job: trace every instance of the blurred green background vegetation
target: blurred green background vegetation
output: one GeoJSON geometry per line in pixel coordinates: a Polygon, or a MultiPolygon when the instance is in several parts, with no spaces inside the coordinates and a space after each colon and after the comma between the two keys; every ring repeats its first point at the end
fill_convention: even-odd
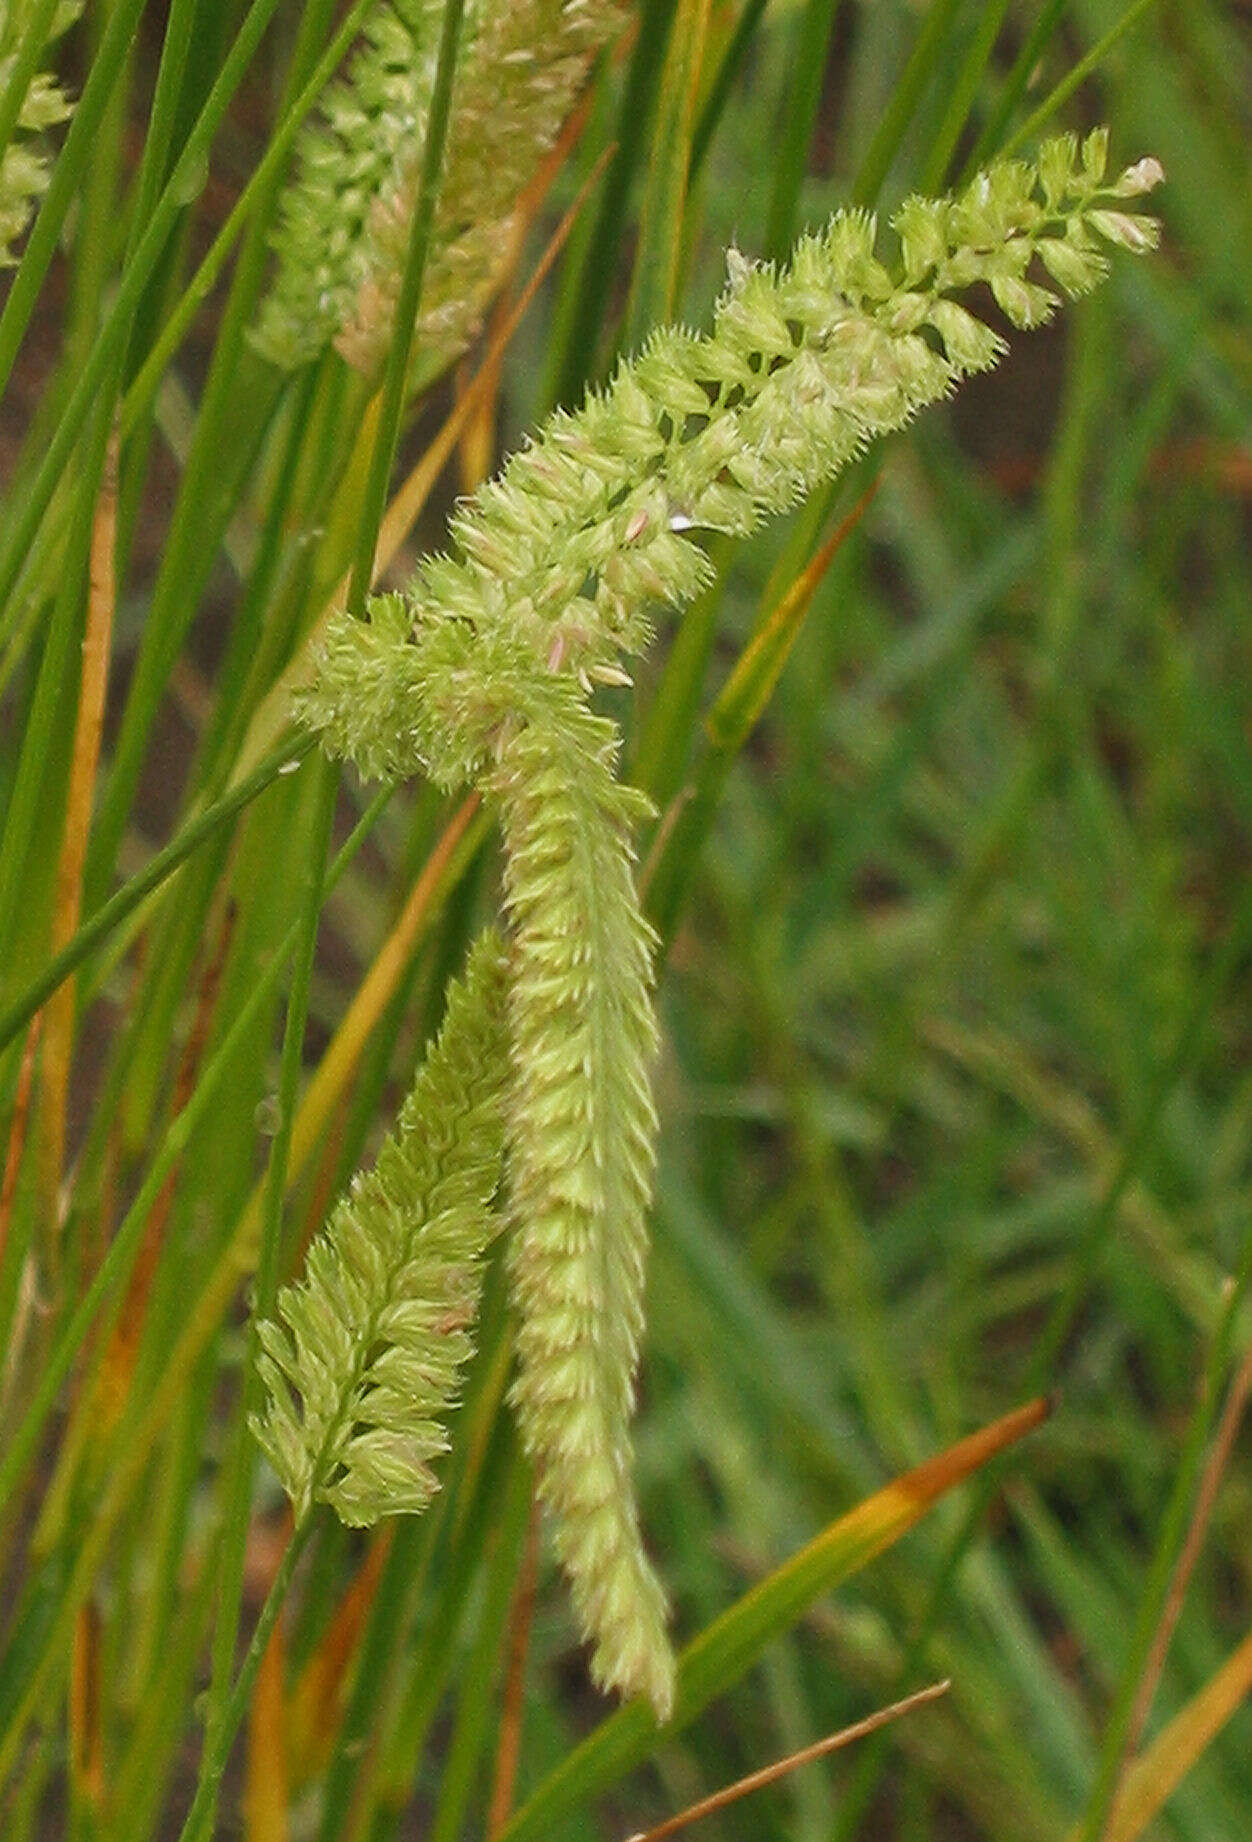
{"type": "MultiPolygon", "coordinates": [[[[703,32],[693,174],[678,232],[680,318],[705,322],[731,245],[773,258],[838,206],[943,189],[1099,52],[1047,127],[1110,125],[1116,167],[1151,153],[1164,163],[1162,252],[1116,263],[1108,284],[860,465],[831,497],[730,551],[714,594],[660,643],[619,712],[673,823],[644,845],[671,939],[662,984],[661,1144],[638,1445],[644,1521],[685,1641],[861,1498],[1034,1393],[1056,1391],[1053,1418],[1003,1468],[939,1504],[899,1546],[810,1606],[694,1724],[545,1826],[551,1838],[625,1835],[937,1674],[953,1680],[945,1701],[709,1820],[704,1834],[808,1842],[1049,1842],[1099,1818],[1224,1403],[1248,1381],[1252,1239],[1252,756],[1248,549],[1252,483],[1252,9],[1239,0],[712,4],[643,0],[636,34],[597,70],[588,110],[517,261],[520,288],[594,163],[613,148],[497,379],[392,570],[439,538],[452,496],[635,338],[655,256],[667,53],[703,32]],[[878,490],[819,584],[771,703],[742,749],[712,762],[702,720],[766,609],[873,481],[878,490]],[[708,826],[668,848],[692,782],[717,786],[708,826]]],[[[176,1836],[195,1783],[201,1722],[228,1680],[240,1594],[245,1638],[281,1547],[284,1507],[240,1456],[246,1286],[229,1258],[280,1118],[283,944],[306,912],[317,799],[312,764],[271,784],[81,962],[68,1030],[15,1028],[0,1061],[6,1168],[0,1286],[5,1434],[0,1829],[16,1838],[176,1836]],[[138,1271],[85,1290],[144,1183],[138,1271]],[[64,1350],[73,1354],[30,1449],[14,1444],[64,1350]],[[161,1168],[174,1114],[199,1092],[201,1107],[161,1168]]],[[[3,1007],[11,1007],[106,896],[264,752],[248,725],[351,558],[370,393],[335,356],[284,383],[239,336],[267,268],[262,197],[241,248],[138,394],[134,382],[266,147],[292,63],[328,43],[335,9],[281,4],[188,182],[27,544],[11,561],[0,637],[3,1007]],[[80,917],[57,896],[75,813],[80,651],[103,480],[115,464],[118,583],[80,917]]],[[[439,1510],[374,1538],[324,1531],[255,1689],[213,1833],[258,1841],[482,1834],[525,1543],[528,1486],[499,1402],[505,1316],[495,1287],[439,1510]]],[[[484,823],[439,857],[451,808],[420,784],[386,803],[346,779],[335,818],[336,848],[368,809],[373,829],[321,910],[283,1235],[288,1265],[395,1110],[470,935],[496,901],[496,848],[484,823]],[[410,895],[435,851],[435,900],[410,895]]],[[[87,145],[66,148],[64,213],[42,277],[18,268],[0,328],[7,528],[20,523],[164,184],[249,11],[205,0],[143,10],[87,145]],[[151,105],[169,19],[189,34],[169,115],[151,105]]],[[[1206,1526],[1143,1735],[1150,1742],[1246,1642],[1252,1613],[1252,1445],[1233,1408],[1206,1526]]],[[[525,1664],[519,1804],[606,1714],[587,1684],[563,1588],[543,1549],[525,1664]]],[[[1143,1834],[1226,1842],[1252,1834],[1252,1712],[1235,1708],[1143,1834]]],[[[78,97],[103,58],[121,0],[88,9],[52,55],[78,97]]],[[[483,355],[481,347],[408,418],[397,477],[418,463],[483,355]]]]}

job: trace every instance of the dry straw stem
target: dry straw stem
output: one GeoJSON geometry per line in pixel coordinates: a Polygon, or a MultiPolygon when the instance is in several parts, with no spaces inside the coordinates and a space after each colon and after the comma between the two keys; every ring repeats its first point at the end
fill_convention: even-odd
{"type": "MultiPolygon", "coordinates": [[[[115,428],[107,441],[102,482],[94,514],[89,556],[88,601],[81,659],[81,673],[52,929],[52,954],[61,951],[75,935],[81,910],[82,880],[100,751],[116,595],[116,538],[119,441],[115,428]]],[[[53,1238],[59,1237],[59,1191],[64,1161],[67,1103],[75,1019],[76,979],[68,978],[48,1000],[42,1066],[40,1163],[43,1205],[53,1238]]],[[[56,1272],[60,1253],[51,1253],[52,1270],[56,1272]]]]}
{"type": "MultiPolygon", "coordinates": [[[[55,1471],[45,1492],[32,1541],[32,1552],[48,1553],[63,1534],[73,1506],[84,1456],[98,1465],[107,1461],[110,1438],[122,1416],[141,1343],[149,1296],[164,1244],[165,1232],[177,1191],[182,1166],[174,1165],[153,1204],[118,1315],[98,1369],[76,1400],[72,1417],[59,1447],[55,1471]]],[[[190,1103],[210,1034],[226,957],[234,931],[235,909],[230,903],[223,918],[215,948],[201,978],[194,1019],[175,1074],[172,1113],[175,1118],[190,1103]]]]}
{"type": "MultiPolygon", "coordinates": [[[[122,1308],[105,1356],[98,1395],[105,1429],[113,1428],[121,1414],[138,1353],[150,1290],[162,1251],[165,1229],[177,1190],[180,1171],[172,1170],[153,1208],[128,1285],[122,1308]]],[[[194,1018],[178,1063],[173,1089],[173,1113],[181,1112],[190,1100],[210,1037],[225,965],[235,930],[237,910],[233,901],[227,903],[217,933],[217,939],[200,979],[194,1018]]]]}
{"type": "Polygon", "coordinates": [[[344,1701],[359,1639],[374,1600],[396,1526],[388,1523],[372,1538],[364,1561],[343,1595],[326,1630],[292,1688],[287,1707],[287,1758],[292,1787],[299,1789],[324,1768],[332,1752],[344,1715],[344,1701]]]}
{"type": "Polygon", "coordinates": [[[1200,1555],[1208,1526],[1252,1386],[1252,1347],[1250,1343],[1232,1381],[1200,1483],[1191,1521],[1145,1666],[1127,1730],[1124,1755],[1129,1762],[1145,1729],[1174,1630],[1180,1617],[1190,1579],[1200,1555]]]}
{"type": "MultiPolygon", "coordinates": [[[[1137,1842],[1207,1747],[1252,1692],[1252,1634],[1248,1635],[1201,1691],[1173,1719],[1142,1756],[1130,1766],[1104,1832],[1104,1842],[1137,1842]]],[[[1067,1842],[1077,1842],[1082,1824],[1071,1831],[1067,1842]]]]}
{"type": "Polygon", "coordinates": [[[98,1603],[90,1598],[80,1609],[76,1623],[71,1664],[67,1715],[71,1785],[74,1797],[89,1806],[98,1816],[105,1792],[104,1739],[102,1728],[102,1622],[98,1603]]]}
{"type": "Polygon", "coordinates": [[[289,1842],[289,1777],[285,1686],[286,1654],[283,1619],[276,1622],[258,1669],[248,1711],[246,1773],[242,1801],[247,1842],[289,1842]]]}
{"type": "Polygon", "coordinates": [[[699,1819],[714,1814],[742,1797],[776,1782],[805,1764],[811,1763],[870,1735],[946,1694],[951,1686],[949,1680],[944,1679],[919,1690],[863,1719],[748,1775],[695,1803],[649,1830],[635,1833],[627,1842],[659,1842],[699,1819]]]}
{"type": "MultiPolygon", "coordinates": [[[[23,1733],[55,1669],[73,1626],[73,1619],[105,1557],[111,1538],[151,1457],[156,1440],[183,1397],[188,1378],[237,1298],[240,1285],[255,1269],[262,1193],[259,1184],[190,1310],[150,1395],[138,1406],[124,1447],[117,1452],[92,1520],[75,1551],[72,1575],[43,1655],[0,1747],[0,1779],[11,1768],[23,1733]]],[[[388,1003],[410,955],[434,919],[465,858],[478,846],[470,826],[479,802],[471,796],[454,814],[379,957],[386,969],[372,968],[331,1045],[335,1078],[312,1082],[298,1113],[288,1167],[289,1187],[299,1176],[296,1152],[306,1161],[320,1135],[321,1126],[353,1072],[362,1045],[388,1003]]]]}
{"type": "MultiPolygon", "coordinates": [[[[822,1596],[894,1544],[929,1512],[935,1501],[1039,1426],[1049,1416],[1049,1402],[1041,1397],[1022,1406],[896,1478],[837,1519],[719,1615],[683,1651],[678,1661],[677,1690],[671,1735],[681,1733],[715,1699],[727,1692],[753,1665],[771,1641],[788,1629],[822,1596]]],[[[537,1842],[584,1802],[615,1783],[653,1752],[657,1739],[656,1717],[645,1701],[635,1699],[609,1716],[537,1787],[505,1828],[501,1842],[537,1842]]]]}
{"type": "Polygon", "coordinates": [[[485,1832],[490,1842],[504,1829],[513,1803],[520,1752],[525,1696],[525,1668],[536,1597],[539,1551],[539,1520],[537,1503],[532,1501],[522,1562],[517,1580],[510,1617],[507,1659],[493,1781],[485,1832]]]}

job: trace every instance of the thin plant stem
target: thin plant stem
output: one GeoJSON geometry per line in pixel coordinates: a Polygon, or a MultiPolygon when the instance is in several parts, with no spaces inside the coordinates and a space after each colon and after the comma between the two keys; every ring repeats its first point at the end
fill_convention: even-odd
{"type": "Polygon", "coordinates": [[[794,240],[796,212],[807,167],[828,65],[830,39],[837,19],[839,0],[808,0],[794,30],[794,55],[787,60],[785,88],[766,231],[766,252],[771,261],[784,259],[794,240]]]}
{"type": "MultiPolygon", "coordinates": [[[[90,157],[102,116],[123,71],[145,0],[120,0],[109,16],[47,191],[33,225],[0,318],[0,393],[6,390],[14,362],[49,265],[55,253],[64,220],[90,157]]],[[[20,554],[24,555],[29,543],[21,543],[20,554]]]]}
{"type": "MultiPolygon", "coordinates": [[[[238,1051],[261,1013],[300,937],[300,921],[292,925],[268,966],[260,976],[204,1072],[186,1106],[174,1118],[136,1196],[93,1279],[64,1328],[42,1372],[35,1395],[0,1464],[0,1506],[31,1457],[45,1421],[92,1323],[100,1316],[107,1326],[121,1304],[122,1292],[151,1209],[200,1121],[204,1118],[238,1051]]],[[[335,868],[345,867],[342,852],[335,868]]],[[[354,833],[349,845],[363,841],[354,833]]],[[[372,813],[381,808],[376,800],[372,813]]],[[[333,870],[328,885],[336,878],[333,870]]]]}
{"type": "Polygon", "coordinates": [[[1000,95],[974,145],[961,173],[961,183],[965,183],[976,169],[1001,148],[1009,121],[1065,11],[1067,0],[1045,0],[1013,63],[1000,95]]]}
{"type": "Polygon", "coordinates": [[[10,1120],[9,1136],[0,1191],[0,1265],[4,1260],[23,1149],[37,1054],[42,1025],[42,1012],[38,1012],[31,1020],[23,1050],[10,1120]]]}
{"type": "Polygon", "coordinates": [[[1196,1497],[1192,1518],[1142,1676],[1127,1731],[1126,1752],[1128,1758],[1136,1752],[1146,1726],[1172,1637],[1182,1610],[1188,1586],[1202,1548],[1222,1478],[1225,1473],[1252,1387],[1252,1346],[1251,1342],[1232,1381],[1196,1497]]]}
{"type": "Polygon", "coordinates": [[[1043,101],[1008,139],[1003,150],[1006,154],[1034,139],[1045,125],[1101,63],[1120,40],[1157,0],[1133,0],[1120,19],[1072,68],[1043,101]]]}
{"type": "Polygon", "coordinates": [[[864,206],[873,205],[889,172],[920,99],[940,60],[940,49],[961,7],[961,0],[935,0],[928,11],[909,58],[856,177],[852,194],[854,203],[864,206]]]}
{"type": "Polygon", "coordinates": [[[311,1510],[296,1524],[255,1625],[248,1649],[224,1706],[216,1730],[207,1733],[196,1792],[179,1836],[179,1842],[203,1842],[212,1824],[218,1794],[235,1736],[246,1711],[255,1679],[286,1598],[295,1570],[315,1528],[315,1518],[311,1510]]]}
{"type": "Polygon", "coordinates": [[[1168,1603],[1171,1581],[1209,1434],[1216,1413],[1222,1378],[1229,1360],[1231,1340],[1244,1303],[1252,1287],[1252,1233],[1246,1241],[1241,1267],[1230,1288],[1206,1365],[1202,1386],[1178,1458],[1170,1495],[1159,1530],[1147,1578],[1139,1599],[1135,1620],[1101,1748],[1094,1788],[1079,1831],[1079,1842],[1098,1842],[1105,1834],[1128,1752],[1132,1722],[1157,1629],[1168,1603]]]}
{"type": "Polygon", "coordinates": [[[699,1819],[716,1813],[742,1797],[776,1782],[801,1766],[811,1763],[874,1733],[946,1694],[952,1685],[945,1679],[927,1686],[857,1722],[829,1735],[726,1786],[646,1831],[636,1832],[628,1842],[659,1842],[699,1819]]]}
{"type": "Polygon", "coordinates": [[[709,0],[678,0],[657,102],[657,116],[625,322],[627,343],[637,349],[654,326],[672,319],[676,310],[696,98],[708,27],[709,0]]]}
{"type": "MultiPolygon", "coordinates": [[[[1158,1064],[1135,1126],[1101,1190],[1071,1260],[1068,1282],[1054,1303],[1033,1350],[1025,1385],[1029,1388],[1045,1387],[1052,1378],[1060,1355],[1088,1297],[1119,1208],[1157,1134],[1162,1112],[1198,1051],[1217,1000],[1252,944],[1252,884],[1250,880],[1224,945],[1208,975],[1193,992],[1177,1025],[1171,1050],[1158,1064]]],[[[906,1648],[898,1679],[903,1683],[919,1664],[950,1586],[978,1534],[999,1484],[1000,1470],[994,1465],[976,1482],[966,1511],[935,1569],[922,1614],[906,1648]]],[[[876,1773],[878,1759],[869,1760],[855,1808],[859,1809],[876,1773]]]]}
{"type": "Polygon", "coordinates": [[[640,162],[673,22],[677,0],[643,0],[642,15],[612,139],[616,150],[606,180],[580,274],[577,299],[556,385],[556,395],[563,403],[577,400],[595,371],[595,350],[614,278],[624,217],[634,177],[640,162]]]}
{"type": "Polygon", "coordinates": [[[693,185],[702,168],[718,124],[724,112],[748,48],[762,20],[768,0],[745,0],[730,41],[720,63],[697,120],[692,137],[689,183],[693,185]]]}
{"type": "MultiPolygon", "coordinates": [[[[77,1611],[106,1553],[110,1539],[151,1456],[152,1448],[251,1264],[247,1237],[239,1228],[199,1294],[167,1357],[153,1393],[141,1403],[134,1403],[116,1450],[119,1455],[93,1520],[74,1551],[72,1569],[26,1683],[0,1736],[0,1781],[11,1769],[25,1730],[59,1665],[77,1611]]],[[[294,923],[283,938],[240,1013],[230,1037],[242,1039],[272,993],[295,946],[299,923],[294,923]]],[[[377,794],[337,854],[326,880],[327,893],[333,890],[375,826],[390,798],[390,788],[377,794]]],[[[201,1086],[225,1063],[220,1049],[189,1105],[200,1099],[201,1086]]],[[[0,1481],[19,1470],[11,1447],[0,1469],[0,1481]]],[[[110,1280],[121,1286],[126,1260],[120,1260],[110,1280]]],[[[85,1297],[75,1318],[84,1315],[85,1297]]]]}
{"type": "Polygon", "coordinates": [[[536,1597],[539,1545],[539,1507],[536,1499],[532,1498],[521,1565],[518,1572],[509,1626],[508,1649],[492,1788],[485,1830],[489,1842],[503,1830],[512,1808],[519,1760],[525,1697],[525,1669],[536,1597]]]}
{"type": "Polygon", "coordinates": [[[0,156],[4,152],[17,125],[30,84],[48,42],[54,15],[61,0],[35,0],[34,8],[23,23],[23,36],[9,73],[9,80],[0,98],[0,156]]]}
{"type": "MultiPolygon", "coordinates": [[[[82,876],[101,741],[116,593],[116,554],[118,441],[114,432],[107,445],[104,473],[92,531],[88,586],[88,611],[82,651],[82,668],[58,874],[52,940],[55,953],[64,950],[76,932],[81,910],[82,876]]],[[[49,1001],[44,1048],[42,1157],[45,1165],[43,1188],[45,1206],[52,1204],[61,1180],[66,1129],[66,1111],[75,1015],[74,982],[67,979],[49,1001]]]]}
{"type": "Polygon", "coordinates": [[[153,344],[126,393],[119,413],[123,435],[132,431],[156,391],[160,378],[210,293],[234,245],[247,222],[272,189],[298,131],[358,33],[363,20],[375,0],[356,0],[313,70],[281,118],[261,158],[153,344]]]}
{"type": "Polygon", "coordinates": [[[276,777],[293,771],[316,745],[314,738],[303,736],[282,740],[244,780],[186,824],[169,844],[156,853],[145,869],[123,885],[49,962],[37,978],[0,1016],[0,1050],[7,1046],[57,988],[130,916],[148,896],[180,868],[191,855],[250,804],[276,777]]]}
{"type": "Polygon", "coordinates": [[[976,32],[967,50],[949,97],[947,108],[924,168],[921,184],[921,191],[935,193],[942,189],[958,142],[967,122],[982,78],[1000,32],[1008,6],[1008,0],[991,0],[983,6],[976,32]]]}

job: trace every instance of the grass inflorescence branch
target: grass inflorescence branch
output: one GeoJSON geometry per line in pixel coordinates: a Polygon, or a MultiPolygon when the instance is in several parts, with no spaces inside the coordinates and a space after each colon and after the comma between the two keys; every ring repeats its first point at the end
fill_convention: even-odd
{"type": "MultiPolygon", "coordinates": [[[[982,284],[1014,327],[1034,327],[1103,278],[1108,245],[1141,251],[1155,243],[1155,221],[1125,209],[1162,177],[1153,159],[1106,181],[1107,135],[1050,141],[1033,164],[1001,160],[952,198],[906,200],[893,216],[894,258],[884,257],[872,215],[846,211],[800,242],[785,268],[756,265],[734,252],[709,334],[665,328],[574,413],[558,413],[452,519],[455,553],[426,558],[407,594],[374,598],[368,621],[338,619],[298,709],[329,751],[384,779],[423,771],[447,789],[473,783],[499,801],[506,854],[508,1067],[502,1121],[519,1370],[512,1396],[602,1685],[648,1695],[661,1718],[671,1710],[674,1678],[661,1590],[643,1551],[630,1475],[629,1429],[642,1318],[646,1226],[656,1125],[649,1075],[657,1037],[651,998],[653,940],[636,898],[631,835],[648,802],[617,778],[618,730],[591,702],[598,686],[629,683],[623,660],[647,646],[653,606],[682,608],[709,580],[701,532],[742,536],[806,498],[880,437],[999,359],[1004,338],[958,297],[982,284]]],[[[365,1254],[378,1241],[366,1186],[344,1205],[309,1267],[317,1298],[297,1302],[296,1341],[271,1338],[275,1388],[296,1388],[321,1416],[343,1414],[343,1388],[377,1338],[386,1262],[365,1254]],[[332,1335],[343,1374],[326,1364],[332,1335]]],[[[429,1492],[425,1451],[406,1475],[402,1444],[389,1438],[363,1492],[341,1492],[348,1513],[417,1506],[429,1492]]],[[[299,1500],[314,1488],[282,1393],[267,1436],[299,1500]]]]}
{"type": "MultiPolygon", "coordinates": [[[[391,343],[404,259],[419,194],[420,160],[434,95],[442,0],[381,0],[365,21],[363,44],[346,75],[328,89],[317,121],[301,139],[297,177],[285,194],[274,243],[280,266],[254,333],[256,348],[287,370],[309,362],[333,344],[352,365],[372,376],[381,370],[391,343]]],[[[554,142],[593,58],[624,23],[624,0],[468,0],[449,125],[446,161],[414,337],[414,366],[426,376],[455,357],[469,342],[511,250],[518,201],[539,160],[554,142]]]]}

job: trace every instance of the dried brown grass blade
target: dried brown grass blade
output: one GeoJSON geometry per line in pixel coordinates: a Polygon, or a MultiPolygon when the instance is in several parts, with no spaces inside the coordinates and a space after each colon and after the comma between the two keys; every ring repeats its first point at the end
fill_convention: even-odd
{"type": "Polygon", "coordinates": [[[486,1826],[488,1842],[502,1832],[512,1808],[519,1760],[524,1700],[525,1665],[535,1602],[539,1544],[539,1514],[537,1501],[532,1498],[525,1548],[517,1582],[510,1619],[508,1654],[494,1776],[486,1826]]]}
{"type": "Polygon", "coordinates": [[[289,1808],[284,1692],[285,1654],[282,1618],[278,1619],[260,1662],[249,1705],[246,1778],[243,1799],[244,1833],[246,1842],[289,1842],[289,1808]]]}
{"type": "MultiPolygon", "coordinates": [[[[51,948],[54,955],[66,946],[77,930],[81,909],[82,879],[100,751],[116,595],[116,544],[119,441],[115,428],[107,444],[102,481],[94,517],[89,560],[88,606],[82,650],[82,666],[67,795],[66,816],[58,868],[51,948]]],[[[65,1158],[67,1104],[75,1019],[76,978],[70,976],[47,1002],[42,1071],[40,1163],[41,1187],[49,1233],[49,1273],[55,1280],[60,1268],[58,1196],[65,1158]]]]}
{"type": "Polygon", "coordinates": [[[1229,1460],[1252,1385],[1252,1348],[1250,1344],[1231,1384],[1198,1489],[1190,1526],[1178,1559],[1161,1616],[1141,1678],[1128,1729],[1125,1749],[1127,1760],[1133,1755],[1147,1722],[1172,1637],[1182,1610],[1187,1588],[1202,1547],[1221,1482],[1229,1460]]]}

